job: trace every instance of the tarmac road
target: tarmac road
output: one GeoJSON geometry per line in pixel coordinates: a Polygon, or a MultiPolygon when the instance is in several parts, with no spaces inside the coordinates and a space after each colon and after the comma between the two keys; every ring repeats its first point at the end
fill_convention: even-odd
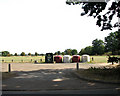
{"type": "MultiPolygon", "coordinates": [[[[13,93],[18,91],[23,92],[27,91],[32,92],[51,92],[58,92],[63,91],[63,95],[65,92],[69,92],[70,93],[76,91],[79,93],[83,93],[82,94],[87,92],[87,93],[91,92],[94,93],[96,92],[101,93],[100,89],[103,92],[112,93],[116,94],[120,92],[119,89],[120,89],[120,85],[112,84],[105,84],[92,82],[84,81],[78,78],[74,75],[71,73],[75,70],[76,70],[75,66],[73,67],[61,67],[57,68],[54,67],[60,65],[58,64],[59,65],[55,64],[53,69],[52,67],[46,68],[47,67],[44,65],[38,65],[41,66],[41,70],[39,67],[39,70],[23,71],[16,71],[17,74],[18,72],[18,76],[16,77],[11,78],[4,80],[3,79],[2,85],[3,93],[6,93],[13,92],[13,93]],[[43,68],[44,66],[45,68],[43,68]],[[71,90],[73,91],[70,91],[71,90]],[[80,91],[77,91],[78,90],[80,91]]],[[[61,66],[63,66],[62,64],[61,66]]],[[[68,66],[67,64],[66,66],[68,66]]],[[[88,66],[87,64],[86,66],[88,66]]]]}

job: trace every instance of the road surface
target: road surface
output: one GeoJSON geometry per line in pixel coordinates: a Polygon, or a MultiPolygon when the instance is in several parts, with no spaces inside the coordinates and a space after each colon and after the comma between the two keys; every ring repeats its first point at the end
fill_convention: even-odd
{"type": "MultiPolygon", "coordinates": [[[[46,91],[58,91],[62,90],[64,91],[63,93],[68,90],[68,91],[71,90],[75,91],[76,90],[80,90],[80,92],[87,90],[87,92],[91,91],[100,90],[108,90],[105,92],[113,92],[110,90],[116,91],[114,92],[119,92],[120,86],[120,85],[112,84],[106,84],[91,82],[81,80],[75,76],[75,75],[71,73],[76,70],[76,64],[68,64],[64,65],[60,64],[48,64],[48,66],[44,64],[34,64],[30,65],[31,64],[26,64],[25,66],[26,68],[27,66],[26,71],[24,67],[23,70],[20,66],[18,71],[17,72],[14,68],[13,70],[19,75],[15,77],[14,77],[4,80],[3,79],[2,87],[4,92],[11,91],[30,91],[34,92],[35,91],[41,91],[39,92],[46,91]],[[35,66],[36,67],[36,70],[35,70],[35,66]],[[28,66],[30,67],[29,69],[28,66]],[[33,65],[34,67],[32,67],[33,65]]],[[[104,66],[102,64],[100,65],[95,65],[91,64],[81,65],[80,63],[80,68],[87,68],[91,66],[96,66],[96,67],[100,66],[104,66]]],[[[21,66],[23,66],[22,64],[21,66]]],[[[15,64],[14,65],[15,67],[15,64]]]]}

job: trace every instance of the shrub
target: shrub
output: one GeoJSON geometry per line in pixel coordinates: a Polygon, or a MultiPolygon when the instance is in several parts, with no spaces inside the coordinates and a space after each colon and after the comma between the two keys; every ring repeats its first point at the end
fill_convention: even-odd
{"type": "Polygon", "coordinates": [[[23,52],[22,51],[21,56],[25,56],[25,52],[23,52]]]}

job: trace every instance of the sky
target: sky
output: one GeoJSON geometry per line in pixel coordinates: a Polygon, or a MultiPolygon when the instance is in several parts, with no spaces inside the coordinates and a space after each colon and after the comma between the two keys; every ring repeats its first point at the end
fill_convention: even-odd
{"type": "MultiPolygon", "coordinates": [[[[96,39],[100,39],[104,40],[104,37],[108,36],[109,32],[113,32],[117,29],[105,31],[100,31],[101,29],[97,26],[96,25],[96,21],[93,17],[81,16],[80,15],[81,12],[83,12],[80,5],[66,5],[66,0],[0,0],[0,33],[1,37],[0,38],[0,42],[1,46],[0,47],[0,51],[8,51],[13,54],[15,53],[19,53],[23,52],[28,53],[36,53],[34,52],[43,53],[61,51],[61,52],[65,50],[70,48],[73,49],[77,49],[79,53],[79,51],[87,46],[91,46],[92,45],[92,41],[96,39]]],[[[116,17],[116,19],[112,21],[114,21],[118,20],[116,17]]]]}

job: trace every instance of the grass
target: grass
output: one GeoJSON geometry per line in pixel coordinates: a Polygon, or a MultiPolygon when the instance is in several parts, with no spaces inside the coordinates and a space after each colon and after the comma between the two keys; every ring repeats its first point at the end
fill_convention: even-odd
{"type": "MultiPolygon", "coordinates": [[[[8,57],[0,57],[0,59],[1,63],[3,59],[5,63],[11,63],[13,59],[14,64],[15,63],[24,63],[22,62],[26,63],[34,62],[36,60],[40,63],[41,62],[45,62],[45,56],[12,56],[8,57]],[[40,60],[41,58],[42,60],[43,61],[40,60]],[[31,60],[32,58],[32,62],[31,60]],[[23,60],[24,61],[22,61],[22,60],[23,60]]],[[[88,63],[107,63],[108,57],[109,56],[95,56],[90,56],[90,62],[88,63]],[[92,61],[92,57],[95,59],[92,61]]],[[[120,57],[120,55],[118,56],[116,57],[120,57]]],[[[81,56],[80,55],[80,57],[81,57],[81,56]]]]}
{"type": "Polygon", "coordinates": [[[80,74],[80,76],[89,78],[95,80],[99,80],[113,82],[120,82],[120,67],[106,68],[107,67],[99,68],[92,68],[91,66],[91,68],[83,70],[79,70],[76,72],[80,74]]]}
{"type": "Polygon", "coordinates": [[[108,56],[90,56],[90,59],[91,63],[107,63],[108,57],[108,56]],[[93,61],[92,62],[92,57],[93,57],[93,61]]]}
{"type": "MultiPolygon", "coordinates": [[[[109,56],[94,56],[90,56],[90,62],[87,63],[107,63],[108,57],[109,56]],[[94,60],[92,62],[92,57],[93,57],[94,60]]],[[[120,57],[120,55],[116,55],[115,57],[120,57]]]]}
{"type": "Polygon", "coordinates": [[[12,72],[2,72],[2,80],[6,79],[17,76],[17,74],[12,72]]]}
{"type": "Polygon", "coordinates": [[[9,57],[0,57],[0,60],[4,60],[5,63],[11,63],[13,59],[14,64],[15,63],[22,63],[20,62],[24,63],[22,62],[27,63],[34,62],[36,59],[38,62],[45,62],[45,56],[11,56],[9,57]],[[31,60],[32,58],[32,62],[31,60]],[[42,61],[41,60],[42,58],[42,61]]]}

